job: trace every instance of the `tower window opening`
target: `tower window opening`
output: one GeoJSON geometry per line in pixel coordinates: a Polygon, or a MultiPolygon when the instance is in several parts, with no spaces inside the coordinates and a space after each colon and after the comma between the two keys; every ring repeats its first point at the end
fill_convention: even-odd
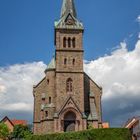
{"type": "Polygon", "coordinates": [[[72,45],[74,49],[76,46],[76,42],[74,37],[72,40],[72,45]]]}
{"type": "Polygon", "coordinates": [[[65,57],[64,61],[64,65],[68,64],[67,63],[67,59],[65,57]]]}
{"type": "Polygon", "coordinates": [[[48,118],[48,111],[45,111],[45,117],[48,118]]]}
{"type": "Polygon", "coordinates": [[[49,97],[49,104],[51,104],[52,100],[51,102],[51,97],[49,97]]]}
{"type": "Polygon", "coordinates": [[[74,58],[72,63],[73,63],[74,66],[75,64],[75,60],[74,58]]]}
{"type": "Polygon", "coordinates": [[[66,48],[66,44],[67,40],[64,36],[63,43],[63,47],[66,48]]]}
{"type": "Polygon", "coordinates": [[[66,83],[66,91],[68,92],[72,92],[72,91],[73,85],[72,87],[73,82],[71,78],[69,78],[66,83]]]}
{"type": "Polygon", "coordinates": [[[68,38],[68,46],[70,49],[71,45],[71,38],[68,38]]]}
{"type": "Polygon", "coordinates": [[[48,85],[50,81],[48,80],[50,79],[47,79],[47,83],[48,85]]]}

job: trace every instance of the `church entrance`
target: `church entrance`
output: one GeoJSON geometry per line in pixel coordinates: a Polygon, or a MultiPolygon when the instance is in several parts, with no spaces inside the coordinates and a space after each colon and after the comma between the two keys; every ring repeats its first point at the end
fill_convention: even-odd
{"type": "Polygon", "coordinates": [[[64,117],[64,132],[75,131],[76,120],[76,116],[75,113],[71,112],[70,112],[66,113],[66,115],[64,117]]]}

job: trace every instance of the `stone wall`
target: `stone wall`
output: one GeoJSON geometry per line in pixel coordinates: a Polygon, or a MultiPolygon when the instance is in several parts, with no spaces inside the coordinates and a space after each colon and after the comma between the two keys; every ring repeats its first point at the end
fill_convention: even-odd
{"type": "Polygon", "coordinates": [[[56,110],[57,112],[60,111],[61,108],[64,104],[69,96],[71,95],[75,102],[79,108],[81,112],[84,112],[84,85],[83,78],[84,78],[82,73],[56,73],[56,96],[57,94],[56,101],[56,110]],[[68,78],[71,78],[73,81],[73,85],[72,83],[73,87],[71,88],[73,88],[72,92],[66,92],[66,82],[68,78]]]}
{"type": "MultiPolygon", "coordinates": [[[[34,86],[33,95],[34,93],[34,132],[35,134],[42,131],[41,128],[42,128],[41,126],[45,123],[41,123],[41,121],[46,120],[45,113],[47,111],[48,111],[48,115],[50,118],[48,119],[53,119],[53,115],[55,111],[55,105],[54,107],[55,101],[55,72],[53,69],[52,71],[48,71],[46,74],[46,76],[38,85],[34,86]],[[49,103],[49,98],[51,98],[51,103],[49,103]]],[[[49,127],[48,125],[47,127],[49,127]]]]}

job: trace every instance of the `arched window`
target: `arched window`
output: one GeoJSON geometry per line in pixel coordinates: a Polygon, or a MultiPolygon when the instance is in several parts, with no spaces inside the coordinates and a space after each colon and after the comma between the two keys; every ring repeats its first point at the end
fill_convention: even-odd
{"type": "Polygon", "coordinates": [[[66,44],[67,40],[64,36],[63,41],[63,47],[66,48],[66,44]]]}
{"type": "Polygon", "coordinates": [[[72,63],[73,63],[74,66],[75,64],[75,60],[74,58],[72,63]]]}
{"type": "Polygon", "coordinates": [[[76,46],[75,38],[72,39],[72,45],[74,49],[76,46]]]}
{"type": "Polygon", "coordinates": [[[64,61],[64,65],[68,64],[67,63],[67,58],[65,58],[64,61]]]}
{"type": "Polygon", "coordinates": [[[68,46],[70,49],[71,45],[71,38],[68,38],[68,46]]]}
{"type": "Polygon", "coordinates": [[[73,82],[71,78],[69,78],[68,80],[67,78],[66,85],[66,91],[68,92],[72,92],[73,85],[72,87],[73,82]]]}

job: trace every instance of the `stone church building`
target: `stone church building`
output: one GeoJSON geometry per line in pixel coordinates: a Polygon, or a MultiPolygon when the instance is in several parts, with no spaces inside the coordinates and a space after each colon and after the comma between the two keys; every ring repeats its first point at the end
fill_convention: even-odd
{"type": "Polygon", "coordinates": [[[83,70],[83,56],[84,52],[83,45],[83,35],[84,29],[83,25],[77,18],[75,6],[73,0],[63,0],[63,4],[62,6],[60,19],[55,23],[55,41],[54,39],[55,47],[55,55],[52,59],[50,63],[45,71],[45,76],[38,84],[34,86],[33,90],[34,100],[34,126],[33,128],[34,134],[45,134],[53,132],[58,132],[77,131],[84,130],[91,126],[95,128],[101,128],[102,124],[102,113],[101,104],[102,88],[97,85],[83,70]]]}

